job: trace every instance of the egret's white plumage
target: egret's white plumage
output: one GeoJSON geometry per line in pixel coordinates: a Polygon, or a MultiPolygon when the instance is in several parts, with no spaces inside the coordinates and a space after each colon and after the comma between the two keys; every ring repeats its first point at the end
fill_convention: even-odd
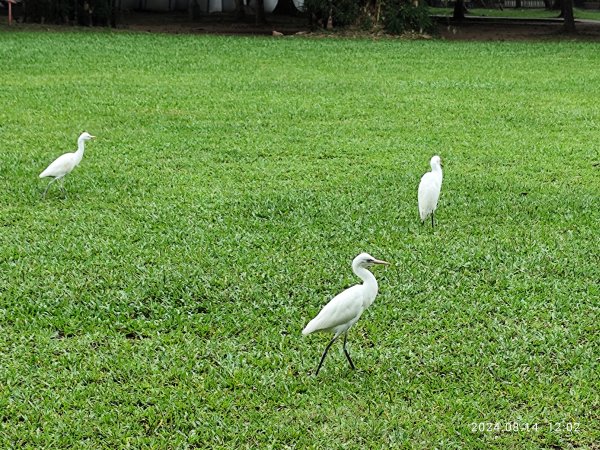
{"type": "Polygon", "coordinates": [[[436,210],[441,190],[443,177],[441,159],[438,155],[432,157],[430,163],[432,170],[424,174],[421,179],[418,189],[418,203],[420,218],[423,223],[430,214],[432,218],[432,228],[434,225],[434,214],[436,210]]]}
{"type": "Polygon", "coordinates": [[[84,152],[85,142],[95,137],[86,132],[83,132],[78,139],[78,150],[75,152],[63,154],[51,163],[39,176],[40,178],[49,177],[55,177],[48,185],[44,192],[44,196],[53,182],[63,178],[68,174],[81,162],[84,152]]]}
{"type": "Polygon", "coordinates": [[[388,264],[387,262],[375,259],[367,253],[361,253],[352,261],[352,268],[355,274],[363,280],[363,284],[352,286],[336,296],[322,309],[316,317],[309,322],[302,332],[303,336],[317,331],[328,332],[333,332],[334,336],[325,349],[316,372],[318,373],[330,347],[340,335],[344,334],[344,352],[353,370],[354,365],[346,349],[347,331],[357,322],[364,311],[373,303],[378,292],[378,284],[373,274],[366,268],[375,264],[388,264]]]}

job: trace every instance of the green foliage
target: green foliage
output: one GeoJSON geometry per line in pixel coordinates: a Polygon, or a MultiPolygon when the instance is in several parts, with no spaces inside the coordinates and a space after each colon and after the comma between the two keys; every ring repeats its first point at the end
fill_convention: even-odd
{"type": "Polygon", "coordinates": [[[365,31],[369,31],[373,30],[375,26],[375,22],[373,16],[370,14],[365,10],[364,12],[360,14],[357,24],[360,29],[365,31]]]}
{"type": "Polygon", "coordinates": [[[384,18],[383,16],[384,27],[387,32],[394,34],[401,34],[407,32],[432,32],[434,29],[434,23],[430,17],[429,9],[425,2],[421,2],[416,7],[411,0],[386,0],[384,7],[384,18]]]}
{"type": "Polygon", "coordinates": [[[112,12],[115,5],[115,0],[88,0],[91,6],[93,12],[92,17],[95,25],[108,26],[110,23],[112,12]]]}
{"type": "Polygon", "coordinates": [[[63,21],[65,14],[69,14],[70,7],[68,2],[58,0],[55,2],[51,0],[37,0],[35,1],[24,1],[22,4],[23,12],[29,21],[41,22],[44,21],[63,21]]]}
{"type": "Polygon", "coordinates": [[[326,39],[155,35],[102,31],[37,32],[0,30],[0,152],[0,448],[63,449],[265,448],[592,449],[600,442],[598,387],[599,209],[600,53],[595,42],[491,43],[354,39],[326,39]],[[374,270],[380,286],[380,296],[350,332],[348,346],[358,371],[350,371],[338,343],[333,346],[318,378],[311,375],[329,338],[321,335],[301,336],[302,328],[332,296],[357,281],[348,264],[362,250],[394,263],[374,270]],[[445,175],[435,233],[419,224],[416,200],[417,183],[436,152],[444,158],[445,175]],[[40,196],[47,182],[36,177],[58,154],[73,150],[82,129],[95,134],[79,167],[66,179],[67,199],[54,187],[44,202],[40,196]],[[537,430],[507,428],[514,423],[539,423],[537,430]],[[503,425],[499,430],[471,426],[483,422],[503,425]]]}
{"type": "Polygon", "coordinates": [[[23,11],[26,21],[30,22],[63,23],[76,21],[83,25],[90,25],[90,19],[94,25],[109,25],[115,0],[24,0],[23,5],[23,11]],[[92,14],[88,13],[91,9],[92,14]]]}
{"type": "Polygon", "coordinates": [[[332,21],[334,26],[343,26],[352,25],[356,23],[360,16],[361,10],[359,3],[355,0],[307,0],[304,4],[304,8],[311,18],[322,26],[326,25],[331,12],[332,21]]]}

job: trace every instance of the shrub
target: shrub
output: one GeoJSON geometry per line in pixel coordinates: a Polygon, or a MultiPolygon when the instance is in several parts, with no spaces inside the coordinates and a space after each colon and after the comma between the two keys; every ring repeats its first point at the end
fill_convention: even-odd
{"type": "Polygon", "coordinates": [[[334,26],[343,26],[352,25],[356,23],[360,15],[361,10],[359,2],[355,0],[305,0],[304,9],[308,13],[311,20],[315,21],[325,26],[329,17],[330,10],[334,26]]]}
{"type": "Polygon", "coordinates": [[[83,25],[106,25],[110,23],[111,14],[114,7],[114,0],[23,0],[23,14],[26,21],[34,22],[63,23],[71,21],[76,21],[83,25]],[[91,17],[89,12],[90,8],[92,12],[91,17]]]}
{"type": "Polygon", "coordinates": [[[384,11],[383,24],[386,31],[393,34],[401,34],[409,31],[422,32],[432,32],[434,29],[434,24],[430,17],[428,8],[422,1],[417,7],[409,0],[389,0],[385,2],[384,11]]]}

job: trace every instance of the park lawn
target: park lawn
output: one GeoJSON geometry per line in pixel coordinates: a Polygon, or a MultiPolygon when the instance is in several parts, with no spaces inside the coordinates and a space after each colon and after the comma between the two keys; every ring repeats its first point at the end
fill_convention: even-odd
{"type": "Polygon", "coordinates": [[[12,32],[0,31],[0,223],[0,448],[424,448],[593,448],[600,440],[598,299],[599,287],[600,54],[595,43],[490,43],[317,38],[268,38],[134,34],[119,32],[12,32]],[[349,333],[349,349],[358,370],[350,371],[338,343],[332,348],[318,377],[312,375],[329,337],[321,335],[301,336],[302,328],[334,294],[356,282],[349,263],[362,250],[393,263],[373,270],[380,284],[380,296],[349,333]],[[416,188],[434,153],[443,157],[445,175],[435,231],[417,221],[416,188]],[[72,150],[82,129],[95,135],[80,166],[66,179],[67,199],[55,187],[41,200],[46,182],[37,176],[58,154],[72,150]]]}

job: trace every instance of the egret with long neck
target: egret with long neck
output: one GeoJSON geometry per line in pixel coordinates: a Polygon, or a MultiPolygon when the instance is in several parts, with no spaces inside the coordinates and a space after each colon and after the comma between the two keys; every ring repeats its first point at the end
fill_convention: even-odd
{"type": "Polygon", "coordinates": [[[309,322],[301,334],[306,335],[315,332],[333,332],[334,336],[326,347],[315,374],[318,374],[330,347],[342,334],[344,335],[343,350],[351,368],[356,369],[346,347],[348,330],[357,322],[362,314],[374,301],[378,292],[378,285],[376,277],[366,268],[377,264],[390,264],[384,261],[376,259],[367,253],[361,253],[353,260],[352,265],[353,272],[364,282],[353,286],[334,297],[319,313],[316,317],[309,322]]]}
{"type": "Polygon", "coordinates": [[[441,158],[437,155],[432,157],[430,161],[431,171],[424,174],[421,179],[418,189],[418,205],[421,222],[424,223],[427,217],[431,214],[432,229],[434,226],[434,214],[436,210],[441,190],[443,178],[441,158]]]}
{"type": "MultiPolygon", "coordinates": [[[[75,168],[81,161],[83,157],[85,146],[85,142],[96,137],[84,131],[78,138],[78,148],[76,152],[68,153],[62,155],[52,162],[39,176],[40,178],[49,177],[55,177],[50,182],[43,193],[43,197],[45,197],[48,190],[54,181],[61,180],[75,168]]],[[[62,191],[65,192],[63,184],[60,185],[62,191]]]]}

